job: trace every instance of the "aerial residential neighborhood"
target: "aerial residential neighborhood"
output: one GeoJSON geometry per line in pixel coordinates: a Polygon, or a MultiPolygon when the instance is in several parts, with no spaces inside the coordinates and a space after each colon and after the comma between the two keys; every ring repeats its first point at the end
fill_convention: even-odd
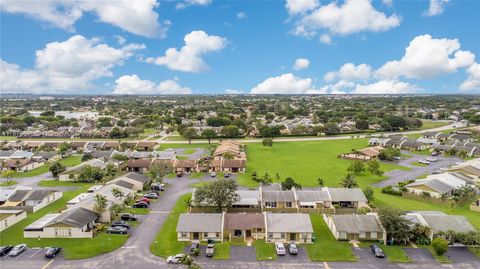
{"type": "Polygon", "coordinates": [[[159,268],[216,269],[314,269],[480,269],[480,1],[436,0],[403,1],[393,0],[276,0],[272,1],[184,0],[0,0],[0,269],[155,269],[159,268]]]}

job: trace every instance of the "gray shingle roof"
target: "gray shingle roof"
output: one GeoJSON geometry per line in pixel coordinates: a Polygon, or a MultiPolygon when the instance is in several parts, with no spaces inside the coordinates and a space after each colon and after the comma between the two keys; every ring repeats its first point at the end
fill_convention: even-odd
{"type": "Polygon", "coordinates": [[[182,213],[179,217],[179,222],[178,220],[176,231],[179,232],[221,232],[223,228],[222,225],[222,213],[182,213]]]}
{"type": "Polygon", "coordinates": [[[45,226],[49,226],[58,223],[63,223],[67,225],[78,227],[82,227],[88,223],[89,223],[95,220],[97,216],[94,212],[81,207],[76,207],[76,208],[69,210],[63,212],[53,220],[47,225],[45,226]]]}
{"type": "Polygon", "coordinates": [[[421,213],[422,216],[434,233],[442,232],[447,232],[448,230],[452,230],[457,233],[462,232],[475,231],[475,228],[468,221],[464,216],[456,215],[434,214],[425,214],[421,213]]]}
{"type": "Polygon", "coordinates": [[[291,190],[282,191],[278,191],[264,190],[263,192],[262,190],[262,195],[263,201],[268,202],[294,202],[295,200],[294,192],[291,190]]]}
{"type": "Polygon", "coordinates": [[[288,213],[266,213],[266,222],[267,232],[281,232],[304,233],[313,233],[313,229],[310,218],[309,214],[293,213],[294,214],[288,213]]]}
{"type": "Polygon", "coordinates": [[[133,189],[134,184],[133,186],[133,184],[123,180],[118,180],[118,181],[113,184],[115,184],[119,186],[124,187],[129,189],[133,189]]]}
{"type": "Polygon", "coordinates": [[[418,180],[405,186],[406,187],[414,187],[424,185],[439,193],[446,193],[451,191],[455,189],[455,188],[436,179],[426,179],[422,180],[418,180]]]}
{"type": "Polygon", "coordinates": [[[338,232],[356,233],[371,232],[382,232],[381,226],[378,220],[375,216],[371,215],[332,215],[332,219],[338,232]]]}
{"type": "Polygon", "coordinates": [[[297,197],[298,201],[303,202],[317,202],[326,201],[330,200],[330,197],[327,191],[321,190],[296,190],[297,197]]]}
{"type": "Polygon", "coordinates": [[[346,201],[362,201],[366,202],[367,200],[362,190],[358,188],[328,188],[331,197],[331,201],[335,202],[346,201]]]}
{"type": "Polygon", "coordinates": [[[123,176],[142,183],[143,184],[147,183],[149,180],[150,179],[146,176],[139,173],[134,172],[130,172],[124,175],[123,176]]]}

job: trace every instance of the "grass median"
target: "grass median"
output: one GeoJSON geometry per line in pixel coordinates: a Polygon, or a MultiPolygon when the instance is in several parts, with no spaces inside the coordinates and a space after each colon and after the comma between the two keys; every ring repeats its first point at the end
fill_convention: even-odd
{"type": "Polygon", "coordinates": [[[277,255],[275,249],[275,247],[273,243],[266,243],[265,240],[256,240],[254,243],[255,250],[256,252],[256,256],[257,260],[275,260],[277,259],[277,255]]]}

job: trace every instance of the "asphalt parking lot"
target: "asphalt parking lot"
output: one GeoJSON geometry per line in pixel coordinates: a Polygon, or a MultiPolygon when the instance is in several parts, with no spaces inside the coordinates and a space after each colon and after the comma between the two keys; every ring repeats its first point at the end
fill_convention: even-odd
{"type": "Polygon", "coordinates": [[[477,257],[472,253],[465,247],[449,247],[448,251],[446,255],[451,259],[453,263],[477,262],[480,269],[480,259],[477,257]]]}
{"type": "Polygon", "coordinates": [[[18,256],[14,257],[9,257],[11,256],[6,255],[0,258],[0,266],[2,269],[15,268],[24,269],[40,268],[52,261],[53,260],[47,260],[44,256],[47,250],[46,248],[29,248],[18,256]]]}
{"type": "Polygon", "coordinates": [[[286,255],[284,256],[277,256],[277,261],[283,263],[303,263],[308,262],[310,261],[306,250],[304,247],[298,246],[298,254],[296,255],[290,255],[287,248],[286,253],[286,255]]]}
{"type": "Polygon", "coordinates": [[[249,246],[231,246],[230,253],[230,260],[233,261],[247,261],[256,260],[256,254],[255,249],[253,246],[247,247],[249,246]]]}
{"type": "Polygon", "coordinates": [[[409,256],[412,261],[417,262],[432,262],[436,263],[436,261],[435,259],[429,251],[428,249],[422,248],[404,248],[404,252],[409,256]]]}
{"type": "Polygon", "coordinates": [[[372,251],[368,248],[361,248],[353,247],[352,249],[354,253],[354,255],[358,257],[359,262],[368,262],[368,264],[384,264],[388,263],[388,261],[387,257],[383,258],[378,258],[373,255],[372,251]]]}

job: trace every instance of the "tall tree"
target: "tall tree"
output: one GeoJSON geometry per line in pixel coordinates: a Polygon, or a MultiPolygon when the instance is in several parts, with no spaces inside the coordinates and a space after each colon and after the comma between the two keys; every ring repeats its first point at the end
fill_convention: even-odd
{"type": "Polygon", "coordinates": [[[372,159],[367,162],[367,169],[370,173],[374,175],[381,176],[383,175],[383,171],[380,169],[380,165],[379,161],[375,159],[372,159]]]}
{"type": "Polygon", "coordinates": [[[207,139],[209,144],[211,143],[211,139],[215,139],[217,136],[216,132],[214,130],[210,129],[206,129],[202,131],[202,137],[206,139],[207,139]]]}
{"type": "Polygon", "coordinates": [[[395,242],[400,242],[405,244],[409,241],[411,231],[410,226],[411,222],[403,217],[404,212],[400,210],[392,208],[381,208],[379,212],[379,218],[381,222],[387,233],[387,240],[389,239],[395,242]]]}
{"type": "Polygon", "coordinates": [[[287,177],[281,184],[283,190],[291,190],[294,186],[295,188],[296,189],[302,189],[302,185],[294,181],[295,180],[291,177],[287,177]]]}
{"type": "Polygon", "coordinates": [[[95,203],[93,209],[95,213],[100,216],[101,215],[104,213],[108,205],[108,201],[106,197],[106,196],[97,193],[94,198],[95,203]]]}
{"type": "Polygon", "coordinates": [[[358,184],[353,174],[347,173],[342,179],[340,183],[344,188],[354,188],[358,187],[358,184]]]}
{"type": "Polygon", "coordinates": [[[353,161],[347,169],[347,171],[348,171],[354,174],[354,175],[358,175],[363,173],[364,171],[365,173],[365,166],[363,162],[358,160],[357,161],[353,161]]]}
{"type": "Polygon", "coordinates": [[[197,136],[197,133],[195,129],[191,128],[185,128],[185,130],[184,128],[180,134],[184,137],[184,138],[188,140],[189,144],[191,144],[191,140],[197,136]]]}
{"type": "Polygon", "coordinates": [[[50,172],[52,173],[53,177],[57,177],[58,175],[66,170],[66,168],[62,163],[58,162],[54,162],[49,168],[50,172]]]}
{"type": "Polygon", "coordinates": [[[165,162],[156,162],[149,166],[148,176],[155,182],[163,182],[164,177],[169,173],[173,171],[172,167],[169,163],[165,162]]]}
{"type": "Polygon", "coordinates": [[[231,207],[235,202],[239,201],[239,197],[236,192],[237,186],[236,182],[232,179],[220,179],[208,183],[198,188],[195,193],[194,200],[194,205],[211,205],[215,207],[218,212],[222,212],[223,208],[231,207]]]}

